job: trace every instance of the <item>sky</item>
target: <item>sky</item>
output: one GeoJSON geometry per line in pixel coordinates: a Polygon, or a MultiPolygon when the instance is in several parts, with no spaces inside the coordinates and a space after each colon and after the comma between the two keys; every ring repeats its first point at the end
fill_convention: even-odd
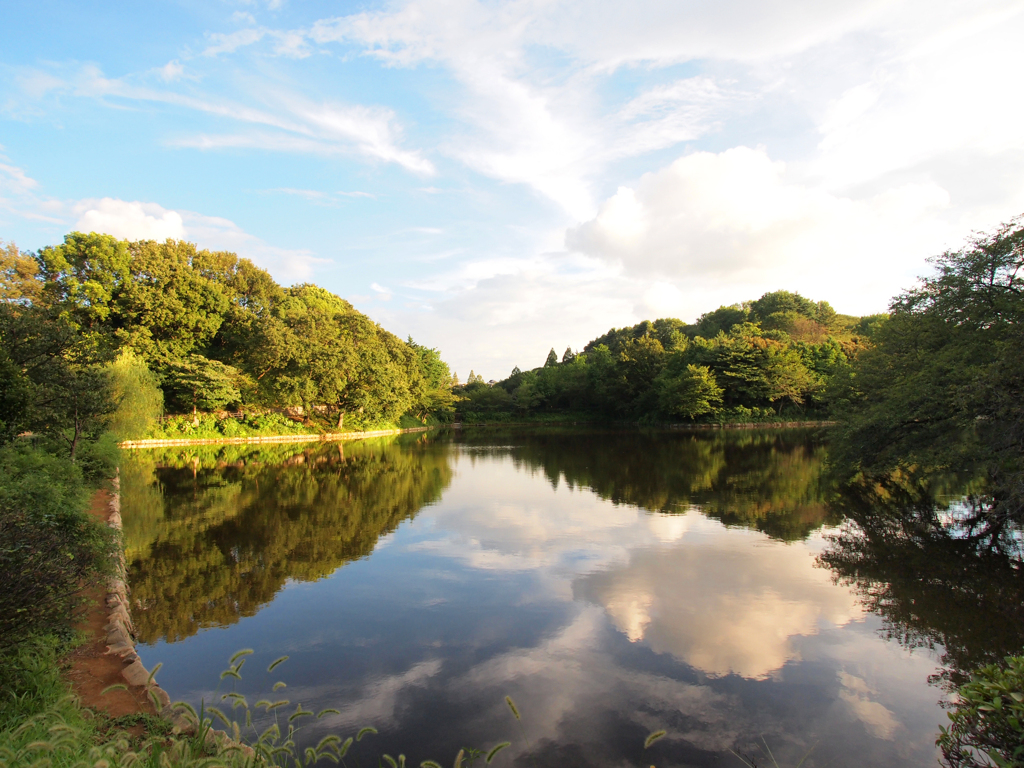
{"type": "Polygon", "coordinates": [[[98,231],[129,239],[178,238],[248,257],[286,284],[314,282],[343,296],[390,331],[437,349],[464,380],[471,369],[489,379],[542,364],[548,349],[580,348],[609,329],[669,315],[690,322],[705,312],[785,288],[856,315],[885,311],[890,298],[928,272],[928,259],[1024,212],[1024,3],[1020,0],[805,0],[624,2],[605,0],[401,0],[381,4],[287,0],[154,0],[149,3],[4,0],[0,19],[0,239],[28,251],[59,242],[70,231],[98,231]]]}

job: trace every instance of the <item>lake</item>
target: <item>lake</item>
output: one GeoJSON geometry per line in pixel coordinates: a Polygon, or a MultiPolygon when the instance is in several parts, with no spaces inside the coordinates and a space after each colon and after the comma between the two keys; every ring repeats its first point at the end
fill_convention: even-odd
{"type": "Polygon", "coordinates": [[[938,756],[934,743],[948,690],[971,666],[1024,647],[1021,573],[1012,560],[983,554],[962,538],[907,524],[907,509],[877,511],[833,491],[823,474],[828,442],[816,431],[655,431],[479,428],[328,445],[241,446],[132,452],[122,466],[122,505],[140,655],[174,700],[211,703],[227,690],[300,702],[308,709],[337,708],[300,734],[307,744],[332,731],[348,737],[365,725],[379,730],[355,746],[349,765],[377,765],[377,755],[405,753],[411,766],[430,758],[448,766],[459,749],[513,742],[492,765],[581,766],[714,766],[771,765],[766,748],[784,768],[808,756],[805,766],[933,766],[938,756]],[[240,683],[218,681],[232,653],[253,648],[240,683]],[[660,728],[668,735],[645,751],[644,738],[660,728]],[[265,667],[282,654],[290,658],[269,675],[265,667]],[[523,718],[518,723],[504,700],[511,696],[523,718]],[[288,683],[283,693],[270,695],[276,680],[288,683]]]}

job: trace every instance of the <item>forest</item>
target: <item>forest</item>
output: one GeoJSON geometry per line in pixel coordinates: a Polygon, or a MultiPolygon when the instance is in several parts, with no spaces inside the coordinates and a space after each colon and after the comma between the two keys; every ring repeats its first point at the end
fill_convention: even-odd
{"type": "Polygon", "coordinates": [[[500,421],[566,413],[580,419],[607,419],[651,423],[706,421],[719,422],[819,418],[827,416],[835,398],[836,383],[848,377],[852,362],[867,346],[889,315],[881,314],[864,317],[840,316],[827,301],[815,301],[782,289],[756,299],[705,313],[692,325],[671,317],[642,322],[632,327],[613,329],[589,342],[580,353],[567,348],[560,360],[553,348],[542,366],[525,372],[516,367],[508,378],[491,387],[474,380],[455,390],[466,400],[457,406],[469,421],[500,421]]]}
{"type": "MultiPolygon", "coordinates": [[[[420,423],[449,411],[452,401],[449,370],[436,351],[396,337],[353,308],[349,302],[312,284],[281,287],[266,271],[232,253],[201,250],[186,241],[122,241],[106,235],[70,233],[61,244],[25,254],[8,245],[0,263],[0,429],[8,436],[28,430],[65,436],[73,455],[83,434],[99,432],[110,419],[114,401],[127,402],[113,422],[120,437],[143,437],[162,413],[191,413],[197,426],[199,412],[288,409],[325,429],[363,428],[395,424],[407,413],[420,423]]],[[[266,426],[287,428],[285,418],[266,426]]]]}

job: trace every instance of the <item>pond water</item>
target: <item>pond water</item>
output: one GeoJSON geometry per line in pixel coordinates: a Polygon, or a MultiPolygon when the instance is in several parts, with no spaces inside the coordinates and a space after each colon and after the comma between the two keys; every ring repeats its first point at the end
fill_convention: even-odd
{"type": "Polygon", "coordinates": [[[347,737],[366,724],[379,730],[356,745],[348,765],[375,765],[381,752],[450,764],[458,749],[512,742],[493,765],[580,766],[743,766],[735,752],[764,767],[766,745],[780,765],[835,766],[932,766],[938,757],[934,743],[948,684],[971,665],[1023,647],[1020,572],[1008,561],[979,561],[956,539],[900,533],[906,526],[864,531],[843,520],[856,506],[837,499],[822,477],[827,445],[813,432],[655,432],[479,429],[340,444],[133,452],[122,466],[122,504],[140,656],[147,667],[164,662],[158,679],[174,700],[210,703],[232,688],[258,699],[283,679],[287,697],[311,710],[339,709],[301,732],[305,744],[333,731],[347,737]],[[254,649],[239,684],[218,681],[229,657],[240,648],[254,649]],[[645,751],[644,738],[660,728],[668,735],[645,751]],[[268,675],[266,665],[283,654],[290,659],[268,675]],[[506,705],[506,695],[517,703],[521,726],[506,705]]]}

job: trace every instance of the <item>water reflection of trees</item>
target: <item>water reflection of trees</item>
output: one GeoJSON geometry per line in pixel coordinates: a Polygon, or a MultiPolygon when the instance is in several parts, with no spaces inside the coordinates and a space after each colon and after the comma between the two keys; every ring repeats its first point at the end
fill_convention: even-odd
{"type": "Polygon", "coordinates": [[[271,599],[288,579],[314,580],[328,575],[343,564],[371,553],[379,538],[389,533],[425,505],[438,499],[451,480],[447,453],[421,438],[267,450],[222,449],[203,453],[137,453],[124,463],[122,477],[129,573],[133,599],[142,609],[132,612],[141,641],[180,640],[205,627],[227,624],[254,613],[271,599]]]}
{"type": "Polygon", "coordinates": [[[472,454],[510,455],[517,466],[543,472],[553,486],[562,481],[570,487],[586,488],[615,503],[635,505],[656,512],[681,513],[695,506],[704,514],[726,524],[754,528],[781,540],[800,540],[826,522],[839,522],[825,503],[827,485],[823,478],[824,446],[820,435],[811,431],[775,431],[757,430],[701,432],[581,432],[577,430],[550,429],[531,432],[467,430],[458,440],[472,448],[472,454]]]}
{"type": "Polygon", "coordinates": [[[946,686],[963,683],[972,669],[1024,650],[1024,569],[1021,562],[1020,539],[1003,526],[978,525],[984,516],[976,514],[970,499],[949,504],[937,504],[935,495],[921,483],[896,475],[884,483],[857,482],[846,486],[833,503],[851,522],[834,538],[819,560],[834,571],[837,581],[856,588],[867,608],[881,616],[889,636],[909,648],[941,648],[942,671],[936,678],[946,686]]]}

